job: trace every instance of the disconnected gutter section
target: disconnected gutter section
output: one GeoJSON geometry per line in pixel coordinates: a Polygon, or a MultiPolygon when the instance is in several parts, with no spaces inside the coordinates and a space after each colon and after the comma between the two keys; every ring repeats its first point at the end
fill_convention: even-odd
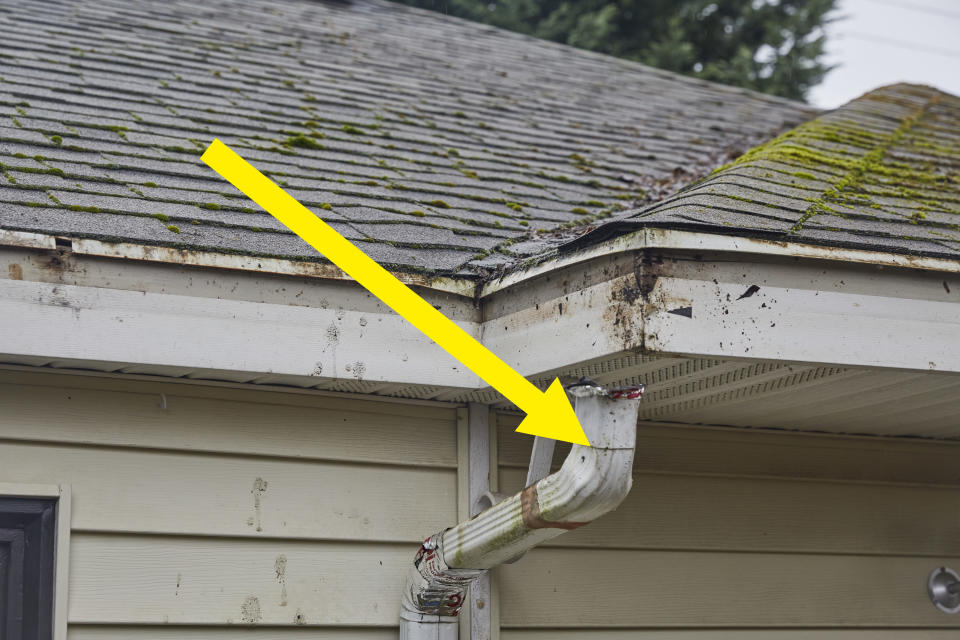
{"type": "Polygon", "coordinates": [[[515,495],[496,504],[467,521],[430,537],[421,546],[408,573],[401,604],[400,640],[457,640],[458,634],[457,617],[465,600],[467,588],[472,581],[497,565],[516,559],[532,548],[567,531],[587,524],[614,509],[623,501],[631,488],[638,410],[643,386],[609,391],[585,380],[567,389],[575,398],[575,412],[592,446],[574,445],[561,468],[515,495]]]}

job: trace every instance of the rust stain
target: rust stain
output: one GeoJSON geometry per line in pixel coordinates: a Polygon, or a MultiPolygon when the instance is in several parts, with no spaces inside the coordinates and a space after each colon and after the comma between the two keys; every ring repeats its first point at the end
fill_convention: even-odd
{"type": "MultiPolygon", "coordinates": [[[[611,302],[604,314],[604,326],[609,328],[613,335],[621,344],[624,349],[636,349],[645,350],[644,316],[658,310],[659,305],[654,302],[654,293],[660,274],[660,268],[663,263],[662,256],[637,255],[634,260],[632,273],[625,276],[623,285],[612,293],[611,302]]],[[[689,301],[676,301],[670,307],[681,307],[690,305],[689,301]]]]}
{"type": "Polygon", "coordinates": [[[10,280],[23,280],[23,270],[21,265],[14,263],[8,265],[8,271],[10,280]]]}
{"type": "MultiPolygon", "coordinates": [[[[284,258],[257,258],[193,249],[80,240],[80,250],[86,254],[146,261],[228,269],[336,280],[353,280],[336,265],[319,262],[295,260],[284,258]]],[[[475,287],[474,279],[429,276],[424,274],[390,271],[393,275],[406,284],[463,295],[470,295],[475,287]]],[[[71,242],[67,239],[57,238],[58,246],[62,241],[71,242]]]]}
{"type": "Polygon", "coordinates": [[[522,522],[530,529],[555,528],[567,530],[575,529],[590,523],[588,522],[555,522],[544,520],[540,512],[536,483],[524,489],[521,495],[522,522]]]}

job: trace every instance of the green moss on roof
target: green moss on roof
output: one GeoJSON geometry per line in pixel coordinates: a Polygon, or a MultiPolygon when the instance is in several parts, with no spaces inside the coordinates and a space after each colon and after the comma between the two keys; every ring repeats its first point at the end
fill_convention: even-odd
{"type": "Polygon", "coordinates": [[[289,147],[297,147],[317,150],[321,150],[325,148],[322,144],[316,141],[313,137],[302,134],[298,134],[289,137],[284,140],[283,145],[289,147]]]}
{"type": "Polygon", "coordinates": [[[685,225],[702,223],[738,228],[740,233],[779,233],[811,242],[875,247],[880,250],[911,253],[921,249],[935,255],[958,255],[954,249],[930,238],[943,238],[955,246],[960,240],[960,104],[960,99],[928,87],[897,85],[876,90],[839,109],[797,127],[742,155],[684,192],[631,218],[667,220],[677,215],[685,225]]]}

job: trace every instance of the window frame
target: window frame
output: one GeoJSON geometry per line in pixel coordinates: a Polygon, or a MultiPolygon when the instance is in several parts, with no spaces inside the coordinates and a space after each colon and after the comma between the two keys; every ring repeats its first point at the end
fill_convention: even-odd
{"type": "Polygon", "coordinates": [[[69,584],[68,578],[71,520],[71,485],[11,483],[0,482],[0,497],[19,498],[56,498],[55,515],[54,565],[53,614],[53,640],[67,640],[68,597],[69,584]]]}

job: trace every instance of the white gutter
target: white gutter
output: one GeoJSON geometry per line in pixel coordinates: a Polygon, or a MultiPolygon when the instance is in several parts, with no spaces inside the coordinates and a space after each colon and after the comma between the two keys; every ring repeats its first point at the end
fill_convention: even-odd
{"type": "MultiPolygon", "coordinates": [[[[434,277],[403,272],[390,272],[406,284],[480,300],[520,283],[569,266],[621,253],[646,249],[712,251],[847,262],[953,273],[960,273],[960,260],[893,253],[873,250],[823,246],[799,242],[740,237],[714,233],[647,227],[568,253],[554,256],[530,267],[519,268],[489,282],[478,282],[475,278],[434,277]]],[[[183,249],[133,243],[103,241],[0,229],[0,246],[56,250],[59,242],[68,243],[73,254],[150,262],[234,270],[331,280],[353,281],[336,266],[320,262],[227,254],[214,251],[183,249]]]]}
{"type": "Polygon", "coordinates": [[[456,640],[458,636],[458,615],[466,597],[466,591],[471,582],[493,567],[518,558],[534,547],[569,530],[585,525],[614,509],[622,502],[631,488],[638,410],[643,387],[606,391],[593,383],[584,381],[567,389],[575,396],[575,411],[592,446],[575,445],[559,470],[465,522],[430,537],[422,544],[409,570],[401,601],[400,640],[456,640]]]}
{"type": "Polygon", "coordinates": [[[577,250],[556,256],[527,268],[518,268],[498,278],[481,284],[477,297],[481,299],[542,275],[556,272],[563,268],[618,254],[648,249],[722,252],[834,261],[916,269],[949,273],[960,273],[960,260],[955,259],[908,255],[871,250],[824,246],[798,242],[749,238],[721,234],[647,227],[577,250]]]}

